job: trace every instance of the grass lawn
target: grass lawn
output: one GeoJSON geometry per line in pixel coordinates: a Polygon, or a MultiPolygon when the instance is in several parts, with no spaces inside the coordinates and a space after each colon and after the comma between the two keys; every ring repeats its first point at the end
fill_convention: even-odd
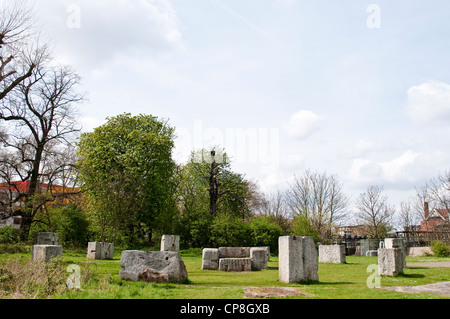
{"type": "MultiPolygon", "coordinates": [[[[81,269],[81,290],[75,290],[61,289],[47,297],[58,299],[62,298],[75,299],[240,299],[244,297],[244,287],[296,287],[308,295],[294,298],[343,299],[364,299],[445,298],[435,294],[414,294],[402,293],[380,289],[371,289],[367,287],[367,280],[372,273],[367,271],[368,265],[377,264],[377,257],[363,257],[347,256],[347,264],[329,264],[319,263],[319,282],[307,284],[286,284],[278,281],[278,257],[272,257],[268,264],[269,269],[255,272],[233,273],[201,270],[201,253],[189,251],[182,251],[181,255],[188,272],[188,282],[183,284],[149,284],[142,282],[132,282],[119,279],[118,274],[120,270],[120,251],[115,253],[113,260],[103,261],[87,261],[85,253],[64,252],[61,264],[64,270],[71,264],[79,265],[81,269]]],[[[407,267],[402,275],[395,277],[381,277],[381,286],[414,286],[446,281],[450,281],[450,268],[412,267],[407,267]]],[[[31,254],[0,254],[0,293],[5,276],[2,272],[1,265],[11,261],[29,265],[31,254]]],[[[407,262],[442,261],[450,261],[450,258],[416,257],[407,257],[407,262]]],[[[5,292],[5,298],[11,297],[5,292]]],[[[65,279],[71,274],[67,272],[65,279]]],[[[58,284],[62,286],[61,279],[58,284]]]]}

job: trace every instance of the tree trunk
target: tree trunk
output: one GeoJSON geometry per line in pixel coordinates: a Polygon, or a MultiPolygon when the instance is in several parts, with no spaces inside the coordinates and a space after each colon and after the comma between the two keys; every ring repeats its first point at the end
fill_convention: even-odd
{"type": "Polygon", "coordinates": [[[209,192],[210,196],[210,214],[215,217],[217,214],[218,189],[217,184],[216,174],[215,159],[215,151],[211,151],[211,158],[210,179],[210,188],[209,192]]]}

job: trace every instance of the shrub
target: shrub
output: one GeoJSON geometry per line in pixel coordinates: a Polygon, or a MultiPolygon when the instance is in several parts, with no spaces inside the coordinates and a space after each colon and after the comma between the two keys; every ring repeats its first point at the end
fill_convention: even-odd
{"type": "Polygon", "coordinates": [[[446,257],[450,255],[450,247],[446,244],[441,241],[435,241],[431,243],[431,249],[433,253],[434,256],[439,257],[446,257]]]}
{"type": "Polygon", "coordinates": [[[276,253],[278,250],[278,238],[283,235],[283,230],[272,218],[268,217],[258,217],[251,220],[249,224],[249,230],[250,234],[249,238],[251,246],[269,246],[271,252],[276,253]]]}
{"type": "Polygon", "coordinates": [[[248,226],[241,218],[235,217],[227,214],[223,214],[216,217],[213,222],[211,226],[211,244],[214,247],[239,247],[248,245],[249,240],[248,231],[248,226]]]}
{"type": "Polygon", "coordinates": [[[11,244],[17,243],[19,240],[19,231],[17,230],[12,226],[5,226],[7,227],[0,228],[0,243],[11,244]]]}
{"type": "Polygon", "coordinates": [[[56,213],[58,221],[57,230],[61,244],[68,245],[77,246],[81,246],[83,247],[87,244],[88,230],[89,223],[83,211],[77,207],[73,206],[69,206],[57,209],[55,213],[56,213]]]}
{"type": "Polygon", "coordinates": [[[306,217],[306,216],[302,214],[298,214],[298,215],[294,217],[292,228],[293,235],[300,236],[309,236],[313,238],[315,242],[319,242],[321,240],[319,231],[315,228],[311,220],[306,217]]]}

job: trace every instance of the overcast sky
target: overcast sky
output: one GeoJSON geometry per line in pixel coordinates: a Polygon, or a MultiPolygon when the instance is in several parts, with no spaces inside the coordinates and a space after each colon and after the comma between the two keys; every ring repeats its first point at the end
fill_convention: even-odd
{"type": "Polygon", "coordinates": [[[394,205],[414,194],[414,187],[450,168],[450,2],[446,0],[370,0],[67,0],[29,0],[35,3],[43,32],[50,38],[59,62],[71,64],[83,78],[83,89],[89,92],[89,102],[80,107],[84,130],[89,131],[104,122],[105,118],[126,112],[149,114],[168,119],[179,135],[174,157],[182,163],[191,149],[221,144],[232,157],[234,169],[259,182],[262,189],[284,188],[291,177],[307,168],[338,175],[353,200],[370,185],[382,185],[394,205]]]}

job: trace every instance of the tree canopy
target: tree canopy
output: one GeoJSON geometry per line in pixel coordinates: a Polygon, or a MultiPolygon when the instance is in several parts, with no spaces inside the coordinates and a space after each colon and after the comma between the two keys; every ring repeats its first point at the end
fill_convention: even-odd
{"type": "Polygon", "coordinates": [[[93,212],[93,220],[101,240],[115,240],[118,235],[125,236],[128,242],[132,242],[138,234],[144,235],[151,239],[152,231],[161,229],[163,216],[170,216],[175,209],[175,164],[172,158],[172,150],[174,146],[174,128],[170,127],[167,122],[150,115],[139,115],[124,114],[107,119],[107,123],[95,129],[94,132],[82,134],[78,146],[80,177],[93,212]]]}

